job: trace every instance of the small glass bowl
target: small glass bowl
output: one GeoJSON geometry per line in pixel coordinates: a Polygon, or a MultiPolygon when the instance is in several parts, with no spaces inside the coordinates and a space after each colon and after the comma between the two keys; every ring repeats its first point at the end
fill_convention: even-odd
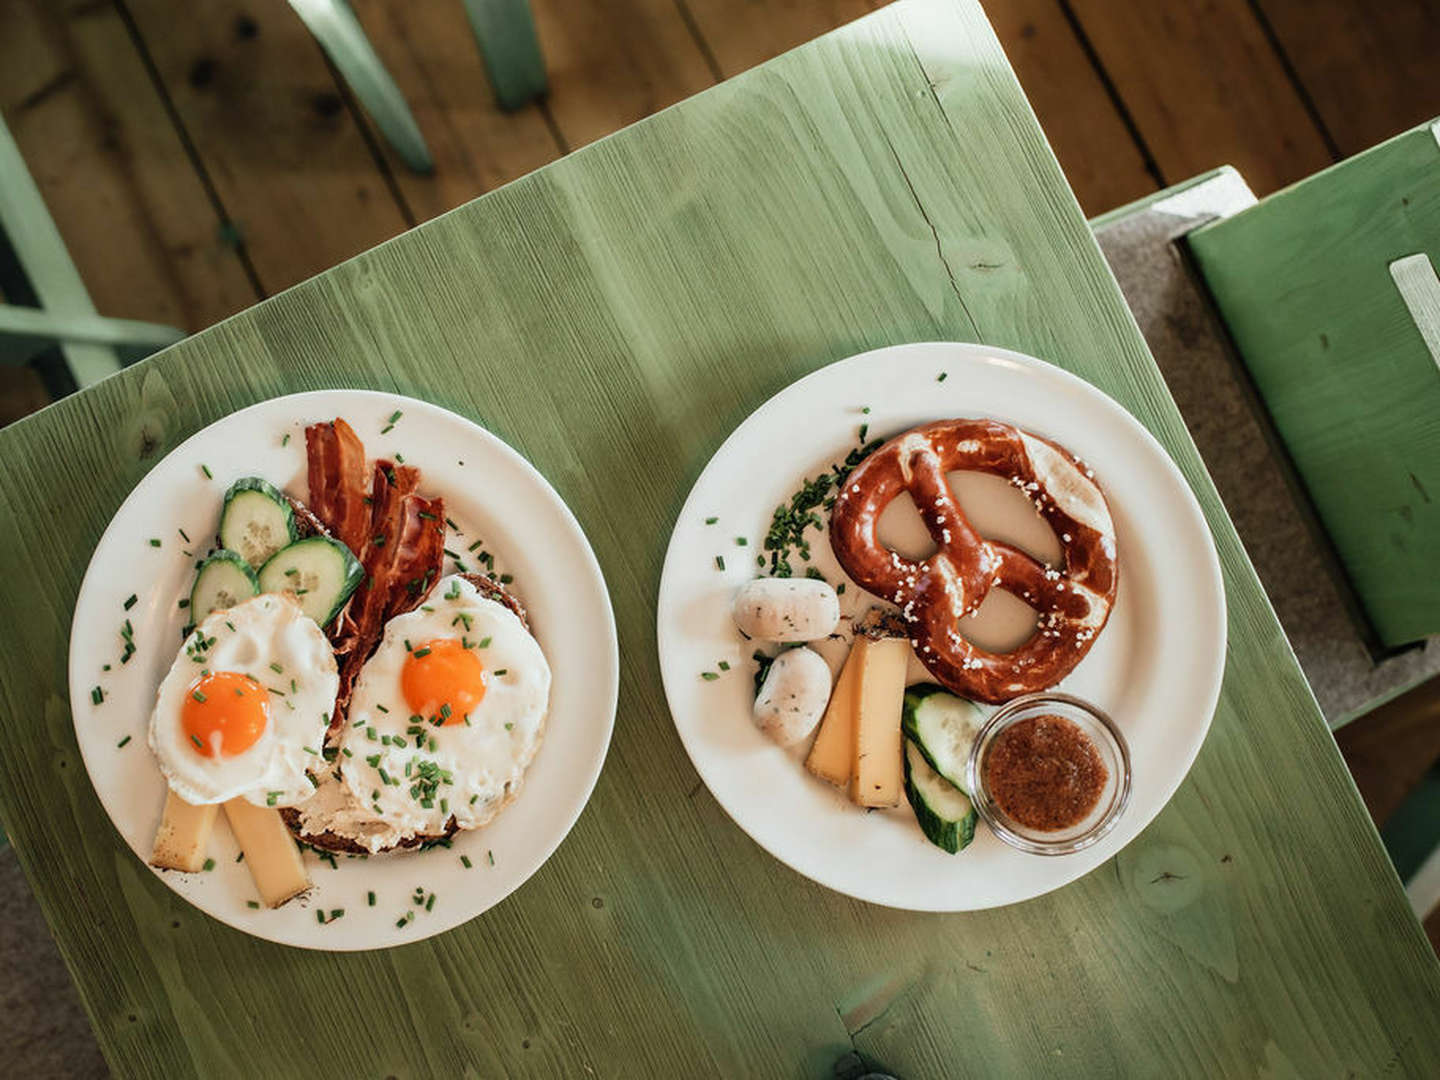
{"type": "Polygon", "coordinates": [[[1131,768],[1127,744],[1121,732],[1103,711],[1079,698],[1056,692],[1040,692],[1016,698],[995,712],[983,726],[972,747],[967,766],[967,776],[978,814],[999,838],[1021,851],[1044,855],[1060,855],[1078,852],[1096,843],[1114,827],[1128,803],[1131,791],[1131,768]],[[987,758],[1001,732],[1023,719],[1053,714],[1074,722],[1091,740],[1107,770],[1106,783],[1093,810],[1078,824],[1061,830],[1038,830],[1013,820],[999,807],[985,786],[987,758]]]}

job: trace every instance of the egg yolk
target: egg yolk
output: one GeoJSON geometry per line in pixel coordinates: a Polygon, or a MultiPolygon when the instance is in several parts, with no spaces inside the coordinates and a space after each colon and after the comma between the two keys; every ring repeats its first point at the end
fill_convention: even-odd
{"type": "Polygon", "coordinates": [[[427,720],[440,716],[443,725],[463,723],[466,715],[480,703],[486,692],[484,666],[477,655],[453,639],[434,639],[414,648],[407,657],[401,673],[401,690],[411,711],[427,720]]]}
{"type": "Polygon", "coordinates": [[[187,689],[181,710],[181,726],[193,750],[204,757],[231,757],[243,753],[255,744],[263,733],[268,722],[269,696],[265,688],[250,676],[232,672],[216,672],[200,677],[187,689]]]}

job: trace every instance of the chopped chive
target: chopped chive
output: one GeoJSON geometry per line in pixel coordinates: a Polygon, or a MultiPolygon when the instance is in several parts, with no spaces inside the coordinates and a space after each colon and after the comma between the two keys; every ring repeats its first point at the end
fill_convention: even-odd
{"type": "Polygon", "coordinates": [[[476,802],[478,798],[478,794],[472,794],[469,801],[469,804],[472,805],[476,802]]]}
{"type": "Polygon", "coordinates": [[[493,866],[495,863],[494,855],[493,854],[493,850],[489,850],[487,854],[489,865],[493,866]]]}
{"type": "Polygon", "coordinates": [[[317,756],[319,755],[319,752],[315,749],[309,746],[303,746],[302,749],[307,753],[317,756]]]}
{"type": "Polygon", "coordinates": [[[190,739],[198,749],[204,750],[204,745],[198,737],[192,733],[189,736],[190,739]]]}
{"type": "Polygon", "coordinates": [[[387,785],[391,785],[391,778],[387,772],[382,766],[376,770],[383,784],[387,785]]]}
{"type": "Polygon", "coordinates": [[[392,413],[387,422],[394,425],[403,415],[401,410],[397,410],[392,413]]]}
{"type": "Polygon", "coordinates": [[[715,558],[715,564],[718,570],[722,571],[726,570],[724,557],[718,554],[715,558]]]}
{"type": "Polygon", "coordinates": [[[151,538],[149,541],[149,545],[155,548],[161,547],[161,540],[157,538],[151,538]]]}
{"type": "Polygon", "coordinates": [[[213,871],[216,864],[214,858],[207,858],[203,864],[202,869],[206,872],[213,871]]]}
{"type": "Polygon", "coordinates": [[[281,443],[282,447],[286,446],[290,440],[291,436],[288,432],[283,437],[281,443]]]}
{"type": "Polygon", "coordinates": [[[713,681],[718,680],[720,676],[714,672],[707,671],[701,673],[702,680],[713,681]]]}
{"type": "Polygon", "coordinates": [[[380,434],[384,435],[388,433],[393,430],[394,426],[393,424],[388,424],[382,428],[380,434]]]}
{"type": "Polygon", "coordinates": [[[941,382],[945,381],[948,376],[948,372],[941,372],[937,377],[937,382],[941,382]]]}
{"type": "Polygon", "coordinates": [[[92,690],[91,694],[92,704],[98,705],[102,703],[104,699],[104,693],[102,688],[97,685],[92,690]]]}
{"type": "Polygon", "coordinates": [[[241,863],[244,859],[244,852],[242,851],[237,854],[237,855],[234,861],[236,863],[241,863]]]}
{"type": "Polygon", "coordinates": [[[467,551],[472,552],[472,553],[482,545],[483,541],[478,539],[468,546],[467,551]]]}
{"type": "Polygon", "coordinates": [[[132,736],[127,735],[117,743],[117,748],[122,748],[126,745],[132,740],[132,736]]]}
{"type": "Polygon", "coordinates": [[[442,703],[439,714],[447,719],[452,715],[452,709],[449,703],[442,703]]]}
{"type": "Polygon", "coordinates": [[[188,536],[183,528],[177,528],[177,530],[182,539],[187,543],[191,543],[190,537],[188,536]]]}
{"type": "Polygon", "coordinates": [[[422,511],[418,513],[417,517],[422,520],[436,521],[439,520],[437,516],[427,511],[422,511]]]}
{"type": "Polygon", "coordinates": [[[352,750],[347,747],[341,749],[342,754],[348,758],[353,758],[354,755],[352,750]]]}
{"type": "Polygon", "coordinates": [[[506,675],[508,672],[508,668],[502,668],[494,670],[493,674],[498,677],[506,675]]]}
{"type": "Polygon", "coordinates": [[[489,635],[481,640],[479,644],[479,648],[486,648],[490,646],[492,639],[489,635]]]}
{"type": "Polygon", "coordinates": [[[277,662],[272,662],[268,665],[270,669],[278,674],[283,672],[283,667],[277,662]]]}
{"type": "Polygon", "coordinates": [[[329,915],[330,920],[332,921],[343,916],[346,911],[342,908],[335,909],[331,909],[329,915]]]}
{"type": "Polygon", "coordinates": [[[181,598],[178,603],[178,607],[183,610],[189,607],[189,598],[181,598]]]}
{"type": "Polygon", "coordinates": [[[868,405],[862,408],[862,414],[868,415],[871,411],[871,409],[868,405]]]}
{"type": "Polygon", "coordinates": [[[504,572],[500,577],[500,583],[503,585],[507,585],[513,583],[513,575],[504,572]]]}
{"type": "Polygon", "coordinates": [[[712,525],[717,523],[719,518],[714,516],[705,518],[705,525],[712,525]]]}
{"type": "Polygon", "coordinates": [[[232,622],[226,619],[225,624],[232,632],[236,632],[236,628],[232,622]]]}
{"type": "Polygon", "coordinates": [[[468,869],[473,867],[469,856],[461,854],[460,860],[463,866],[468,869]]]}
{"type": "Polygon", "coordinates": [[[862,424],[859,429],[859,441],[863,443],[866,441],[869,429],[868,424],[862,424]]]}
{"type": "Polygon", "coordinates": [[[742,547],[747,546],[748,542],[747,538],[742,536],[734,538],[736,545],[742,547]]]}
{"type": "Polygon", "coordinates": [[[413,652],[413,656],[418,659],[430,655],[431,649],[427,646],[413,652]]]}
{"type": "Polygon", "coordinates": [[[397,451],[394,456],[397,463],[404,464],[405,460],[402,454],[397,451]]]}
{"type": "Polygon", "coordinates": [[[718,662],[718,666],[721,671],[728,671],[730,668],[730,664],[726,661],[722,660],[718,662]]]}
{"type": "Polygon", "coordinates": [[[317,909],[316,914],[318,922],[322,925],[326,922],[325,914],[323,910],[317,909]]]}
{"type": "Polygon", "coordinates": [[[207,479],[212,479],[213,475],[208,466],[202,463],[200,466],[201,470],[207,479]]]}
{"type": "Polygon", "coordinates": [[[388,714],[390,710],[382,704],[377,703],[376,707],[378,711],[388,714]]]}
{"type": "Polygon", "coordinates": [[[124,610],[129,611],[138,601],[138,596],[132,593],[124,602],[124,610]]]}
{"type": "Polygon", "coordinates": [[[368,906],[374,907],[376,903],[376,895],[374,891],[367,891],[367,898],[368,906]]]}
{"type": "Polygon", "coordinates": [[[845,583],[842,583],[836,586],[836,591],[837,595],[842,595],[845,593],[846,587],[845,583]]]}
{"type": "Polygon", "coordinates": [[[431,893],[427,899],[425,905],[425,910],[428,912],[433,910],[434,905],[436,898],[436,894],[431,893]]]}
{"type": "Polygon", "coordinates": [[[247,900],[247,906],[251,909],[259,909],[260,905],[257,901],[251,900],[247,900]]]}
{"type": "Polygon", "coordinates": [[[297,568],[292,567],[285,570],[284,572],[285,576],[296,576],[299,572],[297,568]]]}
{"type": "Polygon", "coordinates": [[[507,731],[512,731],[514,726],[512,722],[507,722],[503,725],[507,731]]]}
{"type": "Polygon", "coordinates": [[[278,796],[283,793],[279,791],[271,791],[267,793],[266,802],[268,806],[275,806],[278,796]]]}

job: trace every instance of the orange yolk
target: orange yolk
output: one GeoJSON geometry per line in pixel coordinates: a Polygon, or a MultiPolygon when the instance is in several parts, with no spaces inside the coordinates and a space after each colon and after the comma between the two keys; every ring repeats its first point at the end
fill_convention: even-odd
{"type": "Polygon", "coordinates": [[[215,672],[198,678],[187,690],[181,710],[181,726],[193,750],[202,756],[215,757],[217,751],[222,758],[239,755],[254,745],[263,733],[268,722],[269,696],[264,687],[251,677],[233,672],[215,672]]]}
{"type": "Polygon", "coordinates": [[[439,715],[445,725],[463,723],[466,714],[472,711],[484,697],[486,688],[483,664],[476,654],[453,639],[434,639],[415,648],[406,659],[401,674],[401,689],[411,711],[427,720],[439,715]]]}

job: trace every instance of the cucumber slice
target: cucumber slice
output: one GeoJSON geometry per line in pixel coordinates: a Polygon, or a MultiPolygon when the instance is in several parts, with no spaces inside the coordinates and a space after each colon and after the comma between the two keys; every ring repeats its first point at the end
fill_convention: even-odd
{"type": "Polygon", "coordinates": [[[239,553],[254,568],[259,568],[276,552],[297,538],[292,508],[284,495],[264,479],[255,476],[236,480],[227,491],[221,516],[219,535],[222,547],[239,553]]]}
{"type": "Polygon", "coordinates": [[[258,576],[261,591],[268,593],[293,593],[299,601],[303,612],[323,628],[331,622],[364,578],[365,570],[346,545],[328,536],[313,536],[290,544],[273,555],[260,569],[258,576]]]}
{"type": "Polygon", "coordinates": [[[258,594],[260,590],[256,574],[246,560],[235,551],[219,549],[207,556],[199,568],[190,594],[189,607],[189,620],[197,624],[213,611],[230,608],[258,594]]]}
{"type": "Polygon", "coordinates": [[[922,831],[933,844],[953,854],[968,846],[973,840],[977,818],[977,814],[968,796],[931,768],[917,743],[907,738],[905,742],[905,787],[907,796],[922,831]]]}
{"type": "Polygon", "coordinates": [[[968,760],[973,743],[987,716],[974,702],[953,695],[936,684],[922,684],[908,688],[905,694],[901,728],[909,738],[914,741],[930,767],[963,792],[970,794],[966,773],[968,760]]]}

